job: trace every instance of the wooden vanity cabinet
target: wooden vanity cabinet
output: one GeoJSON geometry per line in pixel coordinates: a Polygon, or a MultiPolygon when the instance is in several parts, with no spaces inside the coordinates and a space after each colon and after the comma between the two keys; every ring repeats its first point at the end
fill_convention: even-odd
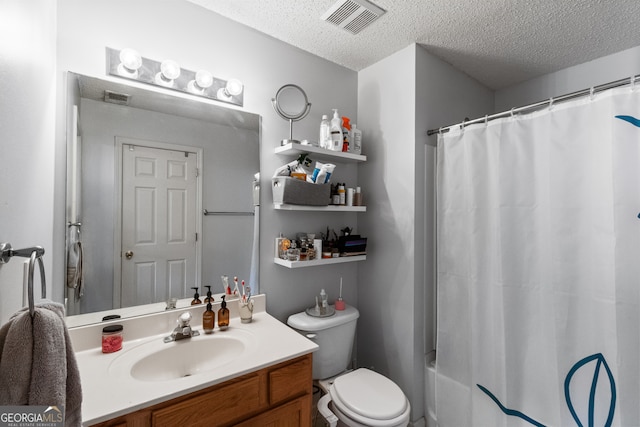
{"type": "Polygon", "coordinates": [[[291,427],[311,427],[312,393],[312,355],[308,354],[298,358],[259,370],[197,392],[154,405],[150,407],[97,424],[100,427],[140,427],[161,426],[165,427],[194,426],[291,427]]]}

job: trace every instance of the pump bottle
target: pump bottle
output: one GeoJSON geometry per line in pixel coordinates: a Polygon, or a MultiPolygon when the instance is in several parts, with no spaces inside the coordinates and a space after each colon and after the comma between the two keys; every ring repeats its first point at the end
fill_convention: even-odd
{"type": "Polygon", "coordinates": [[[204,303],[207,303],[214,302],[214,298],[212,296],[211,290],[211,286],[209,285],[204,286],[207,288],[208,288],[207,295],[208,296],[204,299],[204,303]]]}
{"type": "Polygon", "coordinates": [[[221,307],[218,312],[218,325],[221,331],[222,330],[226,330],[229,325],[229,311],[226,307],[225,295],[223,295],[222,298],[221,307]]]}
{"type": "Polygon", "coordinates": [[[330,149],[334,151],[341,151],[343,143],[342,122],[337,109],[333,109],[333,117],[330,123],[331,145],[330,149]]]}
{"type": "Polygon", "coordinates": [[[191,305],[195,305],[200,304],[203,302],[199,299],[198,288],[199,287],[191,287],[191,289],[194,289],[195,293],[194,292],[194,297],[191,303],[191,305]]]}
{"type": "Polygon", "coordinates": [[[203,314],[203,319],[202,321],[204,333],[208,334],[212,333],[215,325],[215,314],[212,309],[212,303],[211,305],[212,297],[207,304],[206,310],[203,314]]]}
{"type": "Polygon", "coordinates": [[[343,141],[341,149],[342,149],[342,152],[348,152],[350,147],[350,137],[351,127],[350,120],[348,117],[344,116],[342,118],[342,123],[343,141]]]}

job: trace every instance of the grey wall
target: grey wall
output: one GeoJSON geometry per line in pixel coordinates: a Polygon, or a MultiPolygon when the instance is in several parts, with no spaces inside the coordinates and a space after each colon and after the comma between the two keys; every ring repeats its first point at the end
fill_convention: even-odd
{"type": "Polygon", "coordinates": [[[425,352],[433,349],[435,337],[433,331],[435,319],[433,225],[434,148],[427,146],[426,129],[461,120],[467,115],[481,115],[493,107],[493,92],[430,54],[420,46],[412,45],[359,72],[358,86],[358,124],[363,130],[363,138],[369,161],[359,168],[360,182],[365,187],[368,212],[360,218],[360,229],[370,236],[371,248],[366,265],[358,270],[358,294],[361,317],[358,328],[358,364],[372,367],[392,378],[409,397],[412,405],[412,420],[417,421],[424,413],[424,394],[423,373],[425,352]]]}
{"type": "MultiPolygon", "coordinates": [[[[17,249],[39,245],[45,248],[45,267],[48,275],[51,271],[52,226],[54,218],[54,202],[53,197],[54,173],[55,87],[55,65],[56,3],[48,0],[36,0],[25,2],[18,0],[0,1],[0,61],[2,68],[0,75],[0,149],[1,153],[0,178],[0,242],[9,242],[17,249]]],[[[15,311],[23,306],[22,295],[23,259],[16,258],[4,265],[0,265],[0,324],[4,323],[15,311]]],[[[40,294],[39,282],[36,276],[36,297],[40,294]]],[[[49,274],[48,296],[51,291],[49,274]]]]}
{"type": "MultiPolygon", "coordinates": [[[[306,91],[313,108],[308,117],[294,124],[294,137],[301,139],[317,139],[321,115],[331,113],[331,108],[339,108],[340,114],[355,118],[356,110],[357,73],[351,71],[228,20],[190,3],[177,0],[156,1],[58,0],[58,84],[62,85],[63,71],[67,70],[98,77],[105,77],[105,45],[115,48],[134,47],[145,57],[161,60],[170,57],[189,69],[204,68],[223,78],[237,77],[245,83],[244,110],[262,115],[261,156],[262,195],[260,248],[261,264],[260,289],[268,295],[267,302],[269,313],[282,320],[314,303],[314,296],[324,287],[332,300],[338,295],[340,277],[344,278],[343,296],[347,303],[356,303],[356,263],[292,270],[273,264],[274,240],[280,232],[293,236],[298,232],[321,232],[328,226],[338,230],[348,225],[357,229],[357,215],[352,213],[317,214],[274,211],[271,207],[272,200],[270,179],[275,169],[293,159],[275,155],[273,150],[288,133],[288,123],[275,114],[270,101],[280,86],[289,83],[299,84],[306,91]]],[[[334,179],[356,185],[357,168],[340,165],[334,179]]],[[[64,150],[64,131],[62,125],[57,134],[58,150],[64,150]]],[[[56,197],[63,198],[64,188],[56,186],[56,197]]],[[[55,241],[54,245],[61,249],[62,241],[55,241]]],[[[54,263],[62,265],[63,259],[54,259],[54,263]]],[[[54,225],[63,228],[63,219],[54,225]]]]}
{"type": "Polygon", "coordinates": [[[507,111],[514,107],[521,106],[596,86],[640,74],[640,46],[626,50],[552,73],[500,90],[495,93],[495,112],[507,111]]]}

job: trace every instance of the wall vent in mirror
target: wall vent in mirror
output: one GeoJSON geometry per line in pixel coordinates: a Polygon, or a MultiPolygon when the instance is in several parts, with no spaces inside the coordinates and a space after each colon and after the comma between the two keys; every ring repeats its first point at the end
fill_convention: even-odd
{"type": "Polygon", "coordinates": [[[244,87],[241,81],[236,79],[225,80],[215,77],[207,70],[192,71],[181,67],[176,61],[170,60],[158,61],[143,57],[136,50],[129,48],[119,50],[107,47],[106,52],[107,72],[111,75],[129,79],[148,84],[240,106],[243,106],[244,87]]]}

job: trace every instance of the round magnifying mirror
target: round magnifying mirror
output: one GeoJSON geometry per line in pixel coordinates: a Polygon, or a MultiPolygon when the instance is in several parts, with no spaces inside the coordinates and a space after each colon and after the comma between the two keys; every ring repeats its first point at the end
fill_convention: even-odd
{"type": "Polygon", "coordinates": [[[306,94],[302,88],[294,84],[288,84],[281,87],[277,92],[275,98],[272,99],[272,104],[276,112],[284,119],[289,121],[290,125],[289,139],[283,139],[280,144],[285,145],[289,143],[299,143],[299,141],[293,139],[293,134],[292,130],[294,121],[298,121],[307,116],[310,111],[311,107],[306,94]]]}

